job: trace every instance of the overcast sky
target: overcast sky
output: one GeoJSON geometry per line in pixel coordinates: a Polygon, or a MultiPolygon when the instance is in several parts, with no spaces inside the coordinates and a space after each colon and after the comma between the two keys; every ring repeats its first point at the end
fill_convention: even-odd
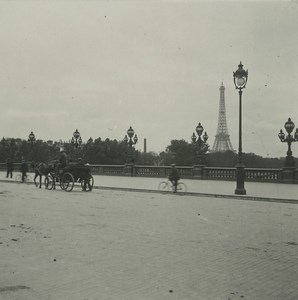
{"type": "MultiPolygon", "coordinates": [[[[240,60],[248,71],[249,77],[247,85],[243,92],[243,152],[275,157],[285,156],[287,146],[279,141],[277,135],[289,116],[298,127],[298,1],[276,1],[272,2],[246,1],[231,2],[223,1],[111,1],[0,1],[0,34],[1,38],[0,57],[0,137],[18,137],[27,139],[31,129],[39,140],[69,140],[76,128],[80,131],[83,141],[98,137],[122,140],[129,126],[133,127],[139,138],[137,149],[143,150],[143,139],[147,138],[147,151],[162,152],[172,139],[184,139],[188,142],[197,125],[200,121],[209,135],[208,142],[212,148],[217,130],[219,103],[219,87],[223,81],[225,88],[226,112],[228,129],[233,147],[238,150],[238,121],[239,99],[233,83],[233,71],[237,70],[240,60]]],[[[292,147],[294,156],[298,156],[298,143],[292,147]]]]}

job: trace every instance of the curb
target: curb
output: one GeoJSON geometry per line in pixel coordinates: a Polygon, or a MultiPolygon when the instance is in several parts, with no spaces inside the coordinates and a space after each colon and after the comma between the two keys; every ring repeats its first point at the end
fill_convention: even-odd
{"type": "MultiPolygon", "coordinates": [[[[190,192],[186,192],[186,196],[206,197],[211,198],[216,198],[231,199],[255,201],[269,202],[278,203],[285,203],[298,204],[298,200],[292,199],[286,199],[272,198],[266,197],[250,196],[244,195],[244,196],[228,194],[218,194],[208,193],[190,192]]],[[[151,193],[174,194],[171,192],[161,192],[157,190],[142,189],[130,188],[112,187],[98,186],[94,186],[93,189],[110,190],[116,190],[130,192],[142,192],[151,193]]],[[[184,196],[178,193],[174,195],[177,196],[184,196]]]]}

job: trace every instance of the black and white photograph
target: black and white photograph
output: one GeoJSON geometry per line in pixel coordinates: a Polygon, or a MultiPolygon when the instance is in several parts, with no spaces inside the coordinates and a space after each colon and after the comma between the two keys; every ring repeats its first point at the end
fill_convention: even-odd
{"type": "Polygon", "coordinates": [[[298,1],[293,0],[35,0],[0,0],[0,300],[298,300],[298,192],[298,1]]]}

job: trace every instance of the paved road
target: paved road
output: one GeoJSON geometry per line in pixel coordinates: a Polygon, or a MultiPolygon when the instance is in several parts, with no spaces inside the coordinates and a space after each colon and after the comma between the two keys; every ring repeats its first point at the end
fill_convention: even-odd
{"type": "MultiPolygon", "coordinates": [[[[255,182],[246,182],[245,186],[247,193],[246,197],[239,197],[242,198],[264,198],[281,200],[283,199],[294,200],[298,200],[297,193],[298,189],[298,185],[292,184],[257,183],[255,182]]],[[[163,178],[134,177],[116,176],[103,176],[95,175],[94,178],[95,181],[94,186],[99,187],[122,188],[148,190],[156,191],[159,183],[163,178]]],[[[217,195],[222,196],[235,197],[234,192],[236,187],[236,183],[232,181],[220,181],[202,180],[184,179],[182,180],[187,186],[187,191],[191,193],[208,194],[212,196],[217,195]]],[[[7,180],[4,172],[0,172],[0,180],[7,180]]]]}
{"type": "MultiPolygon", "coordinates": [[[[291,300],[298,299],[297,277],[298,273],[298,237],[297,233],[298,221],[298,205],[287,203],[278,203],[257,201],[241,201],[237,199],[185,196],[167,194],[95,189],[90,193],[81,192],[79,188],[70,193],[59,190],[50,191],[29,185],[0,182],[0,300],[7,300],[106,300],[230,300],[291,300]]],[[[100,177],[104,185],[108,185],[108,178],[100,177]]],[[[144,180],[128,179],[140,184],[144,180]]]]}

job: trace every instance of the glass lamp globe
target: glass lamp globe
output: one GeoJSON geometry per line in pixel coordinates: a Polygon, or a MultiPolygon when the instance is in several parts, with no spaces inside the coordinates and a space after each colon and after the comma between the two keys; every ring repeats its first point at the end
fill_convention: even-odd
{"type": "Polygon", "coordinates": [[[131,138],[133,137],[134,133],[134,131],[131,126],[130,127],[127,131],[128,136],[131,138]]]}
{"type": "Polygon", "coordinates": [[[284,127],[289,134],[292,132],[295,126],[295,125],[291,120],[291,118],[288,118],[288,120],[285,124],[284,127]]]}
{"type": "Polygon", "coordinates": [[[78,129],[76,129],[76,130],[73,134],[74,138],[77,139],[80,137],[80,132],[79,134],[78,129]]]}
{"type": "Polygon", "coordinates": [[[245,83],[245,79],[243,78],[237,78],[236,81],[238,86],[240,87],[244,85],[245,83]]]}

